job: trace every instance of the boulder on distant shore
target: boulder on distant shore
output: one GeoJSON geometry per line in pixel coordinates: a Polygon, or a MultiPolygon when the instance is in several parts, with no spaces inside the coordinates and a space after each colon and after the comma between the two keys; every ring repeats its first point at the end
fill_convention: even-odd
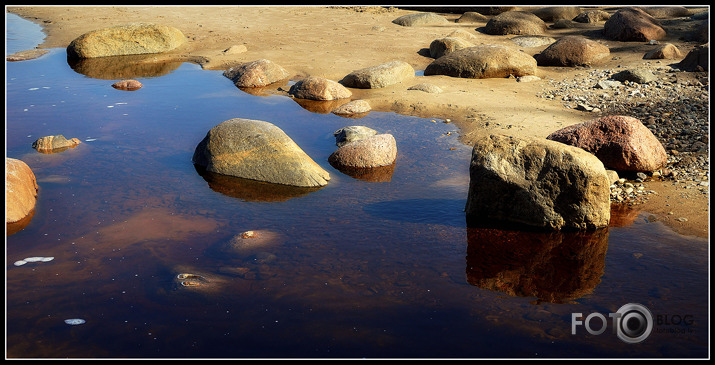
{"type": "Polygon", "coordinates": [[[642,9],[650,15],[656,18],[665,18],[684,17],[688,17],[692,15],[691,11],[687,8],[682,6],[664,6],[660,7],[646,7],[642,9]]]}
{"type": "Polygon", "coordinates": [[[477,12],[471,11],[467,12],[464,12],[456,21],[456,23],[471,23],[488,22],[489,18],[486,16],[477,12]]]}
{"type": "Polygon", "coordinates": [[[470,166],[470,185],[465,210],[470,221],[519,224],[549,230],[574,229],[580,230],[607,227],[610,217],[610,186],[604,165],[593,155],[581,149],[541,138],[488,135],[480,139],[474,144],[470,166]]]}
{"type": "Polygon", "coordinates": [[[479,45],[454,51],[435,60],[426,67],[423,75],[444,75],[465,78],[496,78],[507,77],[512,75],[516,77],[536,74],[537,68],[537,61],[531,56],[518,50],[498,45],[479,45]]]}
{"type": "Polygon", "coordinates": [[[657,20],[640,8],[634,8],[630,7],[619,10],[608,19],[604,25],[604,33],[607,38],[619,41],[635,41],[646,42],[652,40],[660,40],[666,36],[666,32],[657,20]]]}
{"type": "Polygon", "coordinates": [[[89,58],[111,56],[160,53],[176,49],[185,42],[185,36],[181,31],[173,27],[158,24],[146,23],[133,23],[124,25],[98,29],[82,34],[71,42],[67,48],[69,58],[89,58]]]}
{"type": "Polygon", "coordinates": [[[608,47],[600,43],[581,36],[565,36],[555,42],[535,57],[539,66],[565,66],[569,67],[578,66],[589,66],[601,63],[607,59],[610,55],[610,51],[608,47]]]}
{"type": "Polygon", "coordinates": [[[278,127],[268,122],[263,121],[235,118],[223,122],[211,129],[196,148],[192,160],[196,164],[203,167],[210,172],[253,180],[292,186],[307,187],[326,186],[330,178],[329,173],[312,160],[299,146],[278,127]]]}
{"type": "Polygon", "coordinates": [[[441,25],[448,24],[449,22],[447,19],[440,15],[434,13],[428,12],[419,12],[421,13],[416,13],[404,15],[397,18],[392,21],[394,23],[403,26],[418,26],[441,25]]]}
{"type": "Polygon", "coordinates": [[[375,66],[365,68],[354,71],[344,77],[340,82],[347,87],[366,89],[373,89],[386,87],[398,83],[415,76],[414,68],[406,62],[402,61],[393,61],[375,66]]]}
{"type": "Polygon", "coordinates": [[[579,7],[563,6],[556,7],[547,7],[539,8],[529,11],[541,19],[546,22],[555,22],[559,20],[572,20],[581,13],[581,9],[579,7]]]}
{"type": "Polygon", "coordinates": [[[648,128],[642,124],[640,120],[632,117],[614,115],[595,119],[563,128],[550,134],[547,139],[578,147],[595,155],[606,167],[618,171],[639,171],[648,172],[655,171],[665,166],[667,162],[667,155],[663,146],[648,128]]]}
{"type": "Polygon", "coordinates": [[[572,19],[573,21],[581,23],[597,23],[601,21],[605,21],[609,19],[611,15],[607,12],[602,10],[588,10],[581,13],[572,19]]]}
{"type": "Polygon", "coordinates": [[[546,23],[533,13],[521,11],[508,11],[497,15],[488,21],[485,27],[485,33],[492,35],[505,35],[509,34],[524,35],[536,35],[544,33],[547,29],[546,23]]]}
{"type": "Polygon", "coordinates": [[[670,43],[665,43],[660,45],[656,48],[646,53],[643,58],[646,59],[681,59],[683,56],[679,49],[674,45],[670,43]]]}
{"type": "Polygon", "coordinates": [[[475,46],[470,42],[461,38],[457,37],[444,37],[432,41],[429,47],[430,56],[435,59],[459,49],[475,46]]]}

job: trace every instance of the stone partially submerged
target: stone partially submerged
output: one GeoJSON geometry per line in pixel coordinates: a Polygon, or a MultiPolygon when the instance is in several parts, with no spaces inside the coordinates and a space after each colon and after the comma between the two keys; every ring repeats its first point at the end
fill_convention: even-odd
{"type": "Polygon", "coordinates": [[[356,125],[357,126],[349,126],[341,128],[337,130],[333,133],[336,139],[336,145],[339,147],[352,142],[370,137],[379,133],[377,131],[369,127],[356,125]]]}
{"type": "Polygon", "coordinates": [[[480,45],[454,51],[435,60],[426,67],[423,75],[444,75],[465,78],[500,78],[512,75],[516,77],[536,74],[537,68],[537,63],[534,57],[518,50],[498,45],[480,45]]]}
{"type": "Polygon", "coordinates": [[[42,137],[33,142],[32,147],[36,149],[38,152],[45,153],[54,153],[61,152],[74,147],[82,142],[77,138],[67,139],[62,135],[56,135],[54,136],[48,136],[42,137]]]}
{"type": "Polygon", "coordinates": [[[396,141],[391,134],[378,134],[357,140],[344,144],[329,156],[328,160],[331,165],[337,168],[372,168],[391,165],[395,162],[397,153],[396,141]]]}
{"type": "Polygon", "coordinates": [[[299,146],[278,127],[268,122],[263,121],[235,118],[223,122],[211,129],[196,148],[192,160],[196,164],[203,167],[210,172],[269,183],[303,187],[311,187],[326,186],[330,178],[329,173],[312,160],[299,146]]]}
{"type": "Polygon", "coordinates": [[[528,137],[522,138],[498,135],[488,135],[478,140],[474,145],[470,167],[470,178],[469,191],[465,210],[470,221],[513,223],[550,230],[573,229],[580,230],[607,227],[610,217],[610,186],[604,165],[595,156],[581,149],[540,138],[528,137]]]}
{"type": "Polygon", "coordinates": [[[296,98],[301,99],[328,101],[349,98],[352,94],[352,92],[339,83],[331,80],[320,77],[310,76],[295,83],[289,90],[289,94],[296,98]]]}
{"type": "Polygon", "coordinates": [[[185,35],[179,30],[170,26],[148,23],[132,23],[130,24],[98,29],[83,34],[71,42],[67,48],[69,58],[90,58],[110,56],[146,54],[168,52],[177,48],[185,42],[185,35]]]}
{"type": "Polygon", "coordinates": [[[235,67],[231,67],[222,74],[232,80],[237,87],[244,88],[250,88],[263,87],[282,80],[290,76],[288,72],[282,67],[267,59],[261,59],[241,64],[235,67]]]}

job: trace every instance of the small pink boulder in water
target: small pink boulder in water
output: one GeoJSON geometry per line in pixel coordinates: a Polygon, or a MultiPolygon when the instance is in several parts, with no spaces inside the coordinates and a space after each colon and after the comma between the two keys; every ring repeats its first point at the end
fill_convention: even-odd
{"type": "Polygon", "coordinates": [[[132,91],[140,89],[143,86],[139,81],[131,79],[133,80],[122,80],[115,83],[111,86],[117,89],[123,90],[132,91]]]}

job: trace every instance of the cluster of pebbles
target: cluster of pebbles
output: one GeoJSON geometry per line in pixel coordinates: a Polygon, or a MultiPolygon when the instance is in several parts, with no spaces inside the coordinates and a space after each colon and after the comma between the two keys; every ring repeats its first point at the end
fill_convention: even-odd
{"type": "Polygon", "coordinates": [[[639,119],[662,143],[668,154],[668,164],[660,170],[647,174],[640,173],[621,177],[611,187],[611,196],[613,201],[637,204],[656,192],[646,188],[642,182],[657,179],[669,181],[682,188],[705,195],[709,194],[709,89],[706,72],[685,72],[673,67],[649,64],[637,68],[652,76],[649,80],[635,81],[616,81],[613,77],[626,69],[592,69],[586,68],[572,79],[560,80],[549,79],[550,86],[537,95],[546,99],[562,101],[564,107],[594,114],[594,118],[609,115],[625,115],[639,119]]]}

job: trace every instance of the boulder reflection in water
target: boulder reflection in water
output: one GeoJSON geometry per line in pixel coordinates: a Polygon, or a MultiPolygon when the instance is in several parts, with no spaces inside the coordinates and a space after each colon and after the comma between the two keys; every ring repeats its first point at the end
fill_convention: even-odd
{"type": "Polygon", "coordinates": [[[211,189],[225,195],[246,201],[261,202],[273,202],[286,201],[290,199],[306,195],[318,190],[322,187],[313,188],[299,187],[269,183],[220,174],[215,173],[208,171],[201,166],[195,164],[194,167],[199,174],[208,184],[211,189]]]}
{"type": "Polygon", "coordinates": [[[105,80],[126,79],[153,77],[157,77],[169,74],[180,67],[183,62],[178,60],[152,54],[146,55],[137,55],[115,56],[80,59],[73,59],[68,57],[67,63],[75,72],[92,78],[105,80]]]}
{"type": "Polygon", "coordinates": [[[390,182],[395,169],[395,164],[370,168],[360,168],[337,166],[331,163],[332,166],[344,174],[359,180],[373,182],[390,182]]]}
{"type": "Polygon", "coordinates": [[[350,102],[349,98],[340,99],[332,100],[313,100],[307,99],[293,98],[294,101],[304,109],[313,113],[322,114],[330,114],[334,110],[344,104],[350,102]]]}
{"type": "Polygon", "coordinates": [[[557,303],[569,302],[591,293],[600,282],[605,269],[605,259],[608,243],[608,228],[582,232],[535,232],[469,227],[466,263],[466,275],[468,283],[484,289],[502,292],[512,296],[527,297],[536,297],[538,301],[557,303]]]}

